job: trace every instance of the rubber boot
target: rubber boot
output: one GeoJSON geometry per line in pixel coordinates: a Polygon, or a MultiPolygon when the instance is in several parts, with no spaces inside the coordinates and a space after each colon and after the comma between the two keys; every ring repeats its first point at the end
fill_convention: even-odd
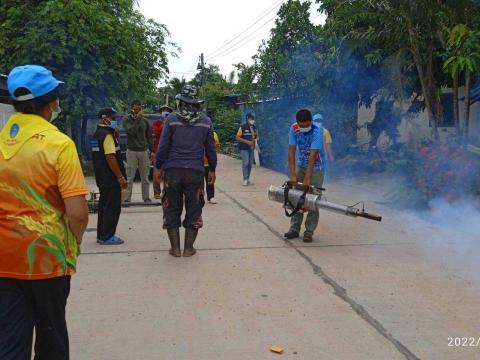
{"type": "Polygon", "coordinates": [[[198,229],[194,228],[186,228],[185,231],[185,243],[183,255],[185,257],[189,257],[195,254],[196,250],[193,246],[194,243],[196,239],[198,233],[198,229]]]}
{"type": "Polygon", "coordinates": [[[179,228],[168,228],[167,231],[171,246],[171,249],[169,250],[169,254],[175,257],[180,257],[181,255],[180,242],[180,233],[179,228]]]}

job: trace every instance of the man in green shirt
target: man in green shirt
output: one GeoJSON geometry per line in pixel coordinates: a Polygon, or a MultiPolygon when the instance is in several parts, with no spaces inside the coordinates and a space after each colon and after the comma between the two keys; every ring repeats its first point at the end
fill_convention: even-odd
{"type": "Polygon", "coordinates": [[[127,136],[127,151],[126,155],[127,167],[126,166],[128,185],[127,196],[125,202],[131,202],[133,183],[137,168],[138,168],[142,185],[142,197],[144,202],[151,202],[149,195],[149,184],[148,175],[150,167],[150,163],[154,156],[153,150],[154,144],[151,127],[142,110],[142,106],[140,100],[134,100],[131,104],[131,113],[122,123],[127,136]]]}

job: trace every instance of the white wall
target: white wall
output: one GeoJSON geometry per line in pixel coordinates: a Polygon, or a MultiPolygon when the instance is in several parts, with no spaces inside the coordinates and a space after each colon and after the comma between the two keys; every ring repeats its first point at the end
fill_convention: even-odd
{"type": "MultiPolygon", "coordinates": [[[[406,144],[410,147],[414,147],[426,139],[431,139],[431,129],[426,111],[424,111],[412,116],[403,118],[398,128],[399,132],[399,142],[406,144]]],[[[366,144],[370,141],[370,136],[365,126],[367,122],[371,122],[375,114],[376,101],[375,100],[370,108],[360,107],[358,111],[358,124],[361,128],[357,133],[357,141],[360,146],[366,144]]],[[[475,133],[480,135],[480,103],[475,103],[471,108],[471,134],[475,133]]],[[[439,127],[439,135],[441,140],[445,139],[456,132],[454,127],[439,127]]],[[[387,136],[383,133],[379,138],[376,146],[383,147],[388,146],[389,140],[387,136]]],[[[410,104],[400,104],[396,102],[395,107],[400,109],[405,114],[410,104]]],[[[460,120],[462,123],[464,116],[464,109],[463,102],[460,102],[460,120]]],[[[460,98],[464,95],[460,92],[460,98]]]]}
{"type": "Polygon", "coordinates": [[[0,129],[2,129],[4,125],[10,116],[14,113],[14,109],[11,105],[0,103],[0,129]]]}

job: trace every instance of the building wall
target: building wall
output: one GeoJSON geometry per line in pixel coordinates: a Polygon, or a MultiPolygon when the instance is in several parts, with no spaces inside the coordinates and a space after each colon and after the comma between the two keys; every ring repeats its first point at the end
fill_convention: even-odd
{"type": "Polygon", "coordinates": [[[471,141],[474,145],[480,146],[480,101],[478,101],[471,105],[470,110],[470,135],[471,141]]]}
{"type": "MultiPolygon", "coordinates": [[[[426,111],[424,111],[412,117],[404,117],[401,122],[398,128],[400,133],[399,142],[406,144],[410,147],[414,147],[426,139],[431,139],[431,129],[426,111]]],[[[357,133],[357,141],[360,146],[367,145],[370,139],[366,126],[367,123],[374,119],[376,102],[375,100],[370,108],[360,107],[358,111],[358,121],[359,129],[357,133]]],[[[473,142],[480,145],[480,102],[476,102],[470,106],[470,136],[473,142]]],[[[448,137],[455,134],[455,127],[439,127],[440,140],[444,140],[448,137]]],[[[377,146],[382,147],[388,146],[390,139],[383,133],[378,140],[377,146]]],[[[460,123],[464,123],[464,102],[460,101],[459,106],[460,123]]],[[[396,103],[395,106],[405,113],[408,107],[408,103],[403,105],[396,103]]],[[[459,92],[460,99],[464,96],[462,87],[459,92]]],[[[451,92],[448,88],[444,93],[451,92]]]]}
{"type": "Polygon", "coordinates": [[[2,129],[4,125],[7,121],[10,116],[14,113],[14,110],[12,106],[8,104],[6,104],[0,103],[0,129],[2,129]]]}

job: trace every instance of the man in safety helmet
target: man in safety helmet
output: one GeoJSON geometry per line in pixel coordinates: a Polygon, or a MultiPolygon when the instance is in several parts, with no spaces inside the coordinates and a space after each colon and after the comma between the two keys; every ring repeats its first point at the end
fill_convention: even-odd
{"type": "Polygon", "coordinates": [[[193,255],[197,252],[193,246],[199,229],[203,226],[202,209],[205,203],[204,198],[204,167],[203,156],[207,157],[210,170],[208,182],[212,184],[216,181],[215,172],[217,164],[217,155],[214,141],[212,121],[201,110],[202,100],[197,97],[197,90],[195,86],[186,85],[176,97],[177,110],[169,114],[165,122],[160,143],[156,156],[154,178],[159,181],[163,174],[164,188],[164,197],[162,201],[164,213],[163,228],[167,230],[171,246],[170,254],[175,257],[181,257],[180,244],[180,226],[185,227],[185,240],[183,256],[188,257],[193,255]],[[180,220],[184,204],[186,213],[183,222],[180,220]]]}

